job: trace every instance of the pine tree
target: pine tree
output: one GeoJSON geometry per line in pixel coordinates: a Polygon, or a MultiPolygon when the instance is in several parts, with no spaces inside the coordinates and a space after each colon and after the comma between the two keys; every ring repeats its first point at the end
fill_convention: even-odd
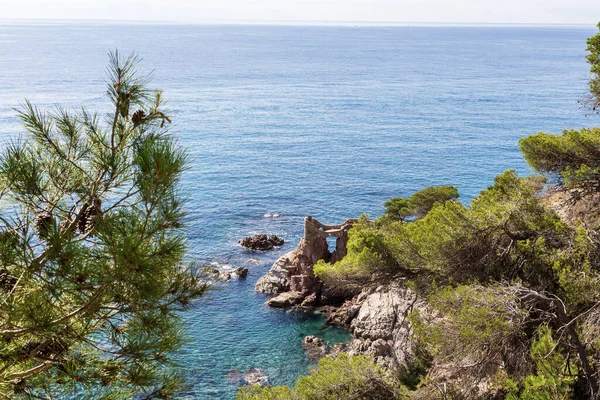
{"type": "Polygon", "coordinates": [[[110,54],[107,89],[112,111],[105,119],[84,109],[70,111],[59,107],[50,112],[42,111],[27,101],[18,112],[27,132],[25,137],[6,146],[0,158],[0,398],[82,396],[89,398],[169,397],[182,383],[172,368],[172,353],[182,345],[184,329],[178,313],[206,289],[194,268],[184,266],[185,240],[182,230],[185,214],[178,184],[186,165],[186,153],[169,132],[170,117],[166,116],[161,92],[147,89],[149,78],[135,71],[140,58],[134,55],[123,57],[116,52],[110,54]]]}

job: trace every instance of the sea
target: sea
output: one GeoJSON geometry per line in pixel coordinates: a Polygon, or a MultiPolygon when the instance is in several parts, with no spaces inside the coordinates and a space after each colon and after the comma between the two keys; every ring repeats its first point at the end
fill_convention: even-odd
{"type": "Polygon", "coordinates": [[[586,39],[597,31],[594,26],[359,26],[180,25],[117,22],[29,21],[0,21],[0,148],[25,134],[15,114],[26,98],[42,109],[81,107],[106,112],[110,107],[105,95],[107,52],[117,49],[124,54],[135,52],[144,59],[139,69],[154,76],[150,87],[163,89],[173,119],[172,132],[189,151],[190,163],[182,182],[190,216],[187,225],[188,261],[250,269],[247,278],[216,285],[184,314],[189,340],[176,358],[188,383],[181,398],[233,400],[239,382],[232,378],[252,368],[263,369],[272,385],[291,384],[311,367],[300,344],[305,335],[318,335],[331,344],[349,340],[347,331],[325,325],[323,314],[274,310],[264,306],[266,296],[254,293],[254,284],[278,257],[295,248],[302,234],[303,218],[309,215],[331,224],[366,213],[373,217],[383,213],[383,202],[394,196],[405,196],[430,185],[456,185],[465,204],[493,182],[493,177],[510,168],[525,176],[531,172],[518,149],[518,139],[540,131],[559,134],[565,129],[598,125],[598,115],[588,115],[578,102],[586,95],[589,68],[585,61],[586,39]],[[286,241],[281,248],[265,253],[248,253],[237,244],[241,238],[258,233],[275,234],[286,241]]]}

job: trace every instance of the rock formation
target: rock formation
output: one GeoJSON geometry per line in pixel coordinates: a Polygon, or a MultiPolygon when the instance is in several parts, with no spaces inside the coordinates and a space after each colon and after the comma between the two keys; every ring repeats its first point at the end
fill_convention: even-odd
{"type": "Polygon", "coordinates": [[[315,363],[322,358],[329,352],[329,348],[322,338],[317,337],[313,336],[306,336],[302,342],[302,346],[306,351],[307,357],[311,362],[315,363]]]}
{"type": "Polygon", "coordinates": [[[327,323],[344,326],[352,332],[354,338],[350,343],[337,345],[330,349],[321,339],[309,336],[305,338],[302,345],[307,351],[309,359],[315,361],[324,356],[336,354],[342,351],[352,354],[368,354],[384,367],[392,369],[401,368],[411,361],[414,357],[415,344],[413,332],[408,317],[409,313],[415,309],[426,310],[426,303],[418,300],[415,294],[401,282],[390,283],[376,288],[365,288],[358,294],[349,294],[332,287],[326,287],[314,276],[313,267],[318,260],[333,262],[343,259],[347,252],[348,230],[358,221],[352,218],[339,225],[325,225],[310,217],[306,217],[304,227],[304,234],[297,248],[281,257],[275,262],[269,272],[258,281],[255,287],[255,291],[277,295],[268,300],[267,304],[272,307],[283,308],[297,306],[322,306],[326,304],[334,304],[341,299],[340,307],[329,307],[327,323]],[[331,253],[328,248],[326,237],[337,237],[335,252],[331,253]]]}
{"type": "Polygon", "coordinates": [[[408,318],[409,313],[415,309],[425,307],[424,302],[419,302],[414,292],[407,288],[401,286],[392,285],[378,288],[371,293],[363,294],[364,298],[358,310],[352,305],[348,310],[349,314],[355,314],[349,323],[354,339],[349,345],[349,354],[356,353],[368,354],[381,364],[390,368],[402,366],[411,360],[414,354],[414,340],[412,328],[408,318]]]}
{"type": "Polygon", "coordinates": [[[256,292],[280,295],[268,301],[270,306],[283,307],[301,304],[312,306],[319,304],[323,286],[319,279],[314,276],[313,267],[317,261],[322,260],[333,262],[341,260],[347,253],[346,245],[348,240],[348,231],[358,220],[350,218],[340,225],[325,225],[310,216],[305,218],[304,225],[304,235],[296,249],[284,255],[277,260],[267,274],[258,280],[255,287],[256,292]],[[336,248],[332,254],[329,250],[326,237],[337,237],[336,248]],[[283,296],[286,291],[294,294],[287,293],[283,296]]]}
{"type": "Polygon", "coordinates": [[[264,251],[272,249],[276,247],[282,246],[284,244],[284,240],[280,238],[275,235],[271,235],[268,237],[264,234],[258,234],[251,237],[247,237],[243,239],[239,242],[241,246],[249,250],[256,251],[264,251]]]}
{"type": "Polygon", "coordinates": [[[353,354],[366,354],[371,356],[379,363],[388,369],[402,367],[412,360],[414,356],[414,336],[408,317],[409,313],[416,309],[427,310],[424,301],[419,301],[414,293],[400,283],[396,283],[376,288],[366,288],[358,295],[346,301],[341,307],[331,310],[326,323],[344,326],[350,330],[354,338],[351,342],[345,345],[343,351],[353,354]]]}

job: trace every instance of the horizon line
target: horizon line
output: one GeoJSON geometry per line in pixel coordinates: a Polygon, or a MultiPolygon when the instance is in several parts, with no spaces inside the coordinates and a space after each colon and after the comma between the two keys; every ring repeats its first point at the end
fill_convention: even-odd
{"type": "Polygon", "coordinates": [[[263,26],[328,26],[351,27],[405,27],[410,26],[421,27],[463,26],[467,27],[488,26],[535,26],[578,27],[597,26],[594,22],[586,23],[536,22],[434,22],[412,21],[351,21],[311,20],[234,20],[212,21],[201,21],[137,19],[106,19],[84,18],[6,18],[0,17],[0,23],[5,22],[56,23],[85,23],[128,24],[187,25],[216,25],[263,26]]]}

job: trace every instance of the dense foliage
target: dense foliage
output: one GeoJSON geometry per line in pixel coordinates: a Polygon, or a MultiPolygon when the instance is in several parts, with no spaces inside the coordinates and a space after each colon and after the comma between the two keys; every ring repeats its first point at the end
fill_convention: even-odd
{"type": "Polygon", "coordinates": [[[238,393],[238,400],[337,400],[341,399],[350,400],[368,399],[373,400],[386,400],[404,397],[406,390],[398,380],[382,369],[367,356],[351,356],[342,353],[337,358],[327,357],[320,360],[318,367],[311,371],[310,375],[301,377],[296,383],[295,387],[291,389],[287,386],[269,387],[263,388],[256,386],[242,388],[238,393]]]}
{"type": "MultiPolygon", "coordinates": [[[[427,215],[413,222],[362,219],[350,232],[347,257],[333,265],[320,262],[315,269],[316,274],[330,284],[363,285],[367,282],[384,282],[396,278],[410,278],[414,289],[425,298],[435,314],[444,318],[428,318],[415,313],[412,320],[418,334],[437,364],[459,368],[464,376],[455,387],[446,386],[453,398],[475,398],[473,391],[482,382],[498,381],[504,375],[512,384],[499,384],[500,389],[524,396],[532,382],[556,371],[541,370],[531,352],[541,331],[557,342],[552,351],[573,363],[573,367],[553,378],[568,386],[565,393],[577,390],[591,398],[597,395],[600,342],[594,334],[600,327],[597,319],[600,312],[600,241],[594,232],[566,224],[541,201],[538,179],[519,178],[513,170],[501,175],[467,207],[455,201],[435,205],[427,215]]],[[[436,376],[429,376],[418,390],[427,392],[427,385],[436,385],[436,376]]]]}
{"type": "MultiPolygon", "coordinates": [[[[600,33],[588,39],[587,43],[588,45],[587,50],[589,53],[587,56],[587,60],[591,67],[590,71],[592,76],[589,82],[590,95],[588,105],[593,111],[600,112],[600,33]]],[[[600,22],[597,27],[600,29],[600,22]]]]}
{"type": "Polygon", "coordinates": [[[181,228],[185,215],[177,185],[186,164],[186,153],[168,132],[169,117],[165,114],[161,92],[146,90],[146,78],[135,72],[137,57],[122,58],[115,52],[110,58],[107,93],[113,108],[105,120],[87,110],[69,111],[59,108],[45,113],[26,101],[19,114],[27,131],[26,137],[9,145],[0,157],[0,192],[2,203],[0,219],[0,395],[4,397],[51,398],[72,395],[94,398],[164,397],[176,391],[180,383],[169,367],[172,353],[182,344],[182,323],[176,313],[205,289],[195,272],[182,266],[185,244],[181,228]]]}
{"type": "Polygon", "coordinates": [[[453,186],[432,186],[415,193],[410,198],[398,197],[393,198],[383,203],[386,210],[385,217],[394,220],[404,220],[410,217],[419,218],[427,214],[436,203],[443,203],[449,200],[456,200],[459,196],[458,190],[453,186]]]}

